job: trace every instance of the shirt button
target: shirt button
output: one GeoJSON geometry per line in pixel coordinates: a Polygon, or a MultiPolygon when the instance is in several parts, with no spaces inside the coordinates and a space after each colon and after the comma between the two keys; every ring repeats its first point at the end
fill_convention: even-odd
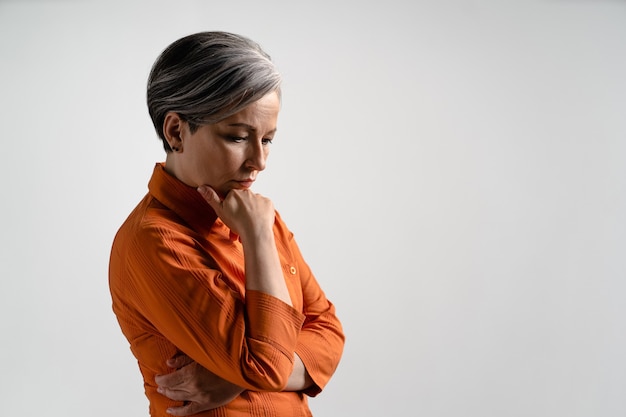
{"type": "Polygon", "coordinates": [[[290,269],[290,273],[293,275],[297,274],[296,273],[296,268],[293,266],[291,266],[290,269]]]}

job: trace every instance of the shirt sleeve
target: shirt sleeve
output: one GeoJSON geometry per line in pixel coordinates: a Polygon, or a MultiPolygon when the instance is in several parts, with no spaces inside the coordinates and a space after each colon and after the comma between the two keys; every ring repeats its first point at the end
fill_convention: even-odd
{"type": "Polygon", "coordinates": [[[301,359],[315,384],[303,392],[310,396],[315,396],[321,392],[334,373],[339,363],[343,350],[345,338],[341,324],[336,314],[334,305],[329,301],[303,258],[299,248],[294,240],[291,241],[292,252],[299,266],[303,298],[303,312],[305,319],[299,335],[295,351],[301,359]]]}
{"type": "Polygon", "coordinates": [[[280,391],[286,383],[293,368],[293,356],[305,316],[279,299],[257,291],[248,291],[244,298],[215,267],[210,257],[188,232],[154,224],[142,227],[131,244],[126,258],[131,285],[139,297],[135,297],[137,309],[162,336],[198,363],[220,376],[247,389],[261,391],[280,391]]]}

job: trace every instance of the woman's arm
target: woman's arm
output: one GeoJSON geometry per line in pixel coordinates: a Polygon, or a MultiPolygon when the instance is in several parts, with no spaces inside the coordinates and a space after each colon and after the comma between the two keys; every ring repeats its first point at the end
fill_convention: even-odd
{"type": "Polygon", "coordinates": [[[246,289],[257,291],[273,296],[291,306],[291,299],[284,279],[276,246],[273,229],[275,217],[275,212],[272,202],[266,198],[247,190],[231,190],[222,202],[215,191],[207,186],[200,186],[198,191],[215,211],[218,216],[234,233],[238,234],[242,243],[245,257],[246,289]]]}
{"type": "Polygon", "coordinates": [[[302,289],[304,322],[299,335],[295,352],[303,363],[313,382],[304,392],[311,397],[320,393],[334,373],[342,356],[345,340],[342,326],[336,314],[335,307],[328,299],[305,261],[295,240],[290,235],[290,246],[292,255],[297,265],[298,273],[302,289]]]}
{"type": "MultiPolygon", "coordinates": [[[[180,355],[168,361],[168,365],[177,370],[169,374],[157,376],[155,379],[159,387],[158,392],[175,401],[184,401],[186,405],[178,407],[171,407],[166,411],[170,414],[176,416],[186,416],[213,409],[227,404],[244,391],[244,389],[223,379],[204,368],[185,355],[180,355]]],[[[294,357],[294,369],[288,381],[284,391],[302,391],[308,388],[313,383],[297,353],[294,357]]]]}
{"type": "MultiPolygon", "coordinates": [[[[285,237],[290,243],[293,257],[292,261],[297,264],[300,278],[303,296],[303,311],[306,317],[298,339],[298,343],[294,355],[294,367],[284,391],[302,391],[310,395],[318,394],[331,377],[338,364],[343,349],[344,337],[341,325],[335,314],[335,308],[325,296],[304,260],[291,234],[285,237]],[[312,378],[300,355],[304,355],[308,360],[313,370],[314,378],[312,378]]],[[[213,407],[205,398],[214,394],[202,391],[201,387],[209,385],[205,380],[211,380],[211,376],[206,374],[200,367],[193,367],[185,371],[184,378],[188,384],[181,389],[187,395],[183,397],[169,398],[190,401],[189,406],[199,410],[207,410],[213,407]]],[[[176,388],[172,382],[181,379],[177,375],[182,371],[176,371],[157,381],[166,393],[176,388]]],[[[187,415],[192,414],[182,407],[177,410],[175,415],[187,415]]],[[[278,222],[282,224],[282,220],[278,216],[278,222]]],[[[228,382],[224,381],[227,387],[228,382]]]]}
{"type": "Polygon", "coordinates": [[[185,402],[182,406],[168,408],[167,413],[176,416],[186,416],[220,407],[226,405],[242,393],[244,389],[221,378],[195,362],[187,356],[183,354],[168,360],[166,365],[177,370],[165,375],[157,375],[154,380],[158,385],[158,392],[172,400],[185,402]]]}
{"type": "Polygon", "coordinates": [[[304,364],[298,354],[294,352],[294,368],[285,387],[283,391],[303,391],[310,387],[313,383],[313,382],[304,364]]]}

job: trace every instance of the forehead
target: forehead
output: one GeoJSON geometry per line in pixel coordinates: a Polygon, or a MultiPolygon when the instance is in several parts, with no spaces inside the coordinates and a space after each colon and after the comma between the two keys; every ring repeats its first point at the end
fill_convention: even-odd
{"type": "Polygon", "coordinates": [[[280,102],[277,92],[272,92],[245,107],[245,108],[221,121],[217,124],[224,125],[238,125],[245,124],[255,129],[252,130],[263,129],[275,129],[277,119],[280,108],[280,102]]]}

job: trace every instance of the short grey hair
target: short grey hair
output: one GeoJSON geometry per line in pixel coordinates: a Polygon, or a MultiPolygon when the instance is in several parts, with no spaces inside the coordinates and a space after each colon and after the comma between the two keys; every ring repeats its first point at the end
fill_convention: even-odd
{"type": "Polygon", "coordinates": [[[280,95],[281,76],[267,53],[255,42],[245,37],[227,32],[214,31],[191,34],[175,41],[162,52],[153,65],[148,79],[147,90],[147,101],[149,113],[157,133],[163,142],[164,149],[168,152],[172,151],[164,135],[163,126],[167,112],[175,112],[188,123],[192,132],[196,131],[200,125],[216,123],[236,113],[271,92],[276,92],[280,95]]]}

